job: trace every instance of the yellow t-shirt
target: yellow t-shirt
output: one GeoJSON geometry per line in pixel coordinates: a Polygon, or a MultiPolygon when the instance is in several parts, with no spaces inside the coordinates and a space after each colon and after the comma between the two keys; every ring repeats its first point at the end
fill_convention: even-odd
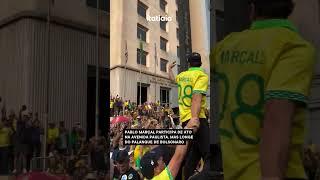
{"type": "Polygon", "coordinates": [[[178,93],[179,105],[180,121],[183,122],[187,121],[187,120],[191,119],[191,109],[192,95],[196,93],[199,93],[203,94],[202,100],[201,103],[201,109],[199,114],[199,118],[206,118],[205,114],[206,102],[206,95],[205,97],[208,87],[208,76],[203,70],[203,69],[197,67],[193,67],[188,70],[181,73],[176,77],[176,81],[178,85],[178,93]]]}
{"type": "Polygon", "coordinates": [[[57,128],[52,128],[54,129],[49,128],[48,131],[48,142],[49,144],[55,142],[53,141],[59,137],[59,129],[57,128]]]}
{"type": "Polygon", "coordinates": [[[112,109],[114,106],[114,102],[112,101],[110,101],[110,108],[112,109]]]}
{"type": "MultiPolygon", "coordinates": [[[[306,105],[307,96],[309,95],[310,84],[313,73],[313,68],[315,61],[315,52],[313,47],[299,36],[292,24],[286,20],[266,20],[253,23],[251,29],[238,33],[232,33],[219,43],[210,55],[211,67],[214,67],[214,77],[217,78],[219,86],[219,109],[220,133],[222,149],[224,176],[226,180],[238,180],[261,179],[259,156],[259,148],[262,123],[264,116],[264,105],[266,100],[271,99],[288,99],[306,105]]],[[[301,106],[295,111],[292,127],[291,143],[289,153],[289,160],[286,178],[306,178],[303,166],[301,154],[302,146],[304,139],[306,115],[306,110],[305,106],[301,106]]]]}
{"type": "Polygon", "coordinates": [[[12,143],[10,142],[12,133],[13,133],[11,129],[9,128],[3,127],[5,128],[1,128],[0,131],[0,147],[6,147],[10,145],[12,143]]]}
{"type": "Polygon", "coordinates": [[[173,178],[171,173],[169,169],[168,168],[167,166],[160,174],[152,178],[152,180],[174,180],[174,178],[173,178]]]}
{"type": "Polygon", "coordinates": [[[139,145],[137,145],[134,150],[134,159],[135,163],[138,159],[139,158],[140,158],[146,153],[151,150],[150,149],[150,148],[146,146],[143,146],[142,154],[140,153],[141,151],[140,150],[141,146],[139,145]]]}

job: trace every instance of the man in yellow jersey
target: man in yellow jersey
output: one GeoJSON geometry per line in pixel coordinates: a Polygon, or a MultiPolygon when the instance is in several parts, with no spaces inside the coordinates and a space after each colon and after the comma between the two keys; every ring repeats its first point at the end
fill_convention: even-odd
{"type": "MultiPolygon", "coordinates": [[[[171,159],[168,164],[164,163],[168,160],[166,160],[166,152],[162,150],[160,146],[146,153],[142,158],[140,164],[140,168],[141,172],[145,179],[160,180],[174,180],[176,177],[179,171],[180,167],[185,155],[187,154],[187,151],[189,142],[187,142],[186,145],[177,145],[174,153],[171,159]]],[[[184,127],[189,129],[193,129],[194,133],[195,133],[199,130],[200,124],[199,120],[193,119],[188,122],[188,124],[184,127]]]]}
{"type": "Polygon", "coordinates": [[[242,32],[232,33],[219,43],[210,54],[211,67],[215,71],[214,76],[219,82],[219,129],[221,140],[224,176],[225,180],[259,180],[306,179],[301,156],[304,141],[307,99],[313,74],[313,68],[315,61],[315,52],[313,47],[301,37],[292,23],[287,20],[288,16],[292,13],[294,6],[293,0],[254,0],[250,4],[252,24],[250,28],[242,32]]]}
{"type": "Polygon", "coordinates": [[[202,63],[201,61],[201,57],[199,53],[193,53],[188,56],[188,61],[189,69],[181,73],[175,78],[171,69],[176,65],[172,63],[169,67],[169,78],[178,84],[179,111],[180,117],[180,121],[183,127],[185,127],[189,120],[195,120],[200,122],[200,127],[198,131],[194,136],[194,140],[190,144],[190,148],[186,157],[184,168],[184,176],[186,180],[193,175],[200,160],[202,158],[205,162],[202,174],[206,174],[210,168],[210,152],[209,127],[207,119],[205,114],[206,104],[206,94],[208,87],[208,76],[201,67],[202,63]]]}
{"type": "Polygon", "coordinates": [[[6,175],[9,174],[9,165],[8,167],[9,162],[9,158],[10,150],[9,148],[11,144],[11,137],[13,133],[9,125],[7,120],[3,119],[4,120],[0,120],[0,176],[6,175]]]}

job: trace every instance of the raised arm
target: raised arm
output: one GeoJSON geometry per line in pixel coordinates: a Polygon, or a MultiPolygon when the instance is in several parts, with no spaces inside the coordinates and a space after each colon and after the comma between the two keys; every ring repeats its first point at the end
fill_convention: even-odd
{"type": "MultiPolygon", "coordinates": [[[[175,152],[169,163],[168,167],[170,172],[174,179],[177,175],[179,171],[180,167],[185,155],[186,155],[188,146],[189,141],[188,143],[187,141],[186,145],[177,145],[175,152]]],[[[190,120],[185,128],[186,129],[193,129],[194,133],[199,129],[200,123],[198,120],[190,120]]]]}
{"type": "Polygon", "coordinates": [[[170,120],[171,124],[174,129],[176,128],[176,126],[173,119],[171,115],[169,115],[170,120]]]}

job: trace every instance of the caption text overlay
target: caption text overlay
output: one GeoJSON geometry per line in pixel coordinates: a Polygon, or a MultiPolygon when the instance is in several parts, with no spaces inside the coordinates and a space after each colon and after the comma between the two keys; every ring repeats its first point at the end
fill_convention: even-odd
{"type": "Polygon", "coordinates": [[[190,129],[125,129],[124,132],[123,136],[123,140],[125,145],[185,145],[187,140],[193,140],[193,131],[190,129]]]}

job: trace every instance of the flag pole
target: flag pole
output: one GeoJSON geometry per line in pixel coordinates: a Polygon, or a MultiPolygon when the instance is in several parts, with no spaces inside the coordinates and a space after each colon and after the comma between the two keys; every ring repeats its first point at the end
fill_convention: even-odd
{"type": "MultiPolygon", "coordinates": [[[[127,68],[128,54],[127,43],[127,39],[125,42],[125,70],[124,83],[124,87],[123,85],[124,89],[124,101],[126,101],[126,87],[127,73],[127,68]]],[[[125,109],[125,108],[124,104],[123,107],[123,113],[125,109]]]]}
{"type": "Polygon", "coordinates": [[[43,150],[43,171],[45,171],[46,166],[46,162],[47,146],[46,148],[47,142],[47,133],[49,118],[49,99],[50,73],[50,33],[51,15],[51,4],[52,0],[48,0],[48,4],[47,25],[47,77],[46,92],[47,90],[46,103],[45,116],[44,131],[43,150]]]}
{"type": "Polygon", "coordinates": [[[154,71],[155,79],[155,102],[154,100],[155,104],[157,100],[157,85],[156,72],[156,68],[158,64],[157,61],[157,53],[156,42],[155,45],[155,67],[154,71]]]}
{"type": "Polygon", "coordinates": [[[96,107],[95,128],[95,135],[96,139],[98,137],[99,121],[99,51],[100,53],[99,48],[99,0],[97,0],[96,3],[97,3],[96,14],[96,22],[97,26],[96,33],[96,57],[97,55],[96,64],[96,107]]]}
{"type": "Polygon", "coordinates": [[[142,98],[141,96],[142,92],[141,94],[142,86],[142,82],[141,84],[142,78],[142,72],[141,74],[142,68],[141,62],[142,58],[143,53],[144,55],[143,50],[143,45],[141,37],[141,33],[140,36],[140,59],[139,57],[140,65],[140,73],[139,71],[140,75],[140,84],[139,82],[140,86],[139,89],[140,87],[139,98],[139,105],[143,104],[142,103],[141,100],[142,98]]]}

